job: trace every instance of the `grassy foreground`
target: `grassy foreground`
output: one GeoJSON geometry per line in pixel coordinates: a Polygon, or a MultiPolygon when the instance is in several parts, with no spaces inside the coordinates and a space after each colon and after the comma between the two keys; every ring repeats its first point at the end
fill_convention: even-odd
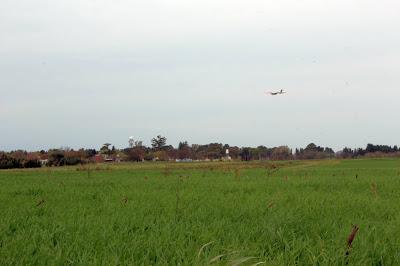
{"type": "Polygon", "coordinates": [[[56,168],[45,168],[37,170],[14,170],[0,171],[0,265],[206,265],[210,264],[255,265],[296,265],[400,265],[400,160],[392,159],[363,160],[243,163],[239,162],[213,163],[157,163],[106,165],[91,165],[89,169],[82,167],[56,168]],[[347,249],[346,241],[354,225],[358,225],[360,229],[356,236],[351,249],[347,249]]]}

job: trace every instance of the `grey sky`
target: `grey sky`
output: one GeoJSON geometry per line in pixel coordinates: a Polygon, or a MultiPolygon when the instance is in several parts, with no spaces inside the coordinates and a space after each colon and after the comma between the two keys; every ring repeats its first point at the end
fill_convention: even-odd
{"type": "Polygon", "coordinates": [[[176,0],[111,1],[101,0],[2,0],[0,8],[0,150],[21,149],[31,150],[64,146],[75,147],[98,147],[105,142],[110,142],[119,147],[126,147],[129,135],[142,140],[147,144],[152,137],[158,134],[165,135],[173,146],[183,139],[193,143],[223,142],[235,145],[256,145],[301,147],[312,141],[318,144],[335,148],[363,146],[369,142],[389,145],[400,144],[399,102],[400,96],[400,5],[399,1],[299,0],[294,1],[176,0]],[[266,97],[263,91],[282,88],[289,92],[282,97],[266,97]]]}

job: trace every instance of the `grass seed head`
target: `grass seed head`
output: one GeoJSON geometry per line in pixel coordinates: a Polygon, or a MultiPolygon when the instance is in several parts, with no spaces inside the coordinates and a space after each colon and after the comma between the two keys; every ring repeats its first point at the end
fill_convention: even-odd
{"type": "Polygon", "coordinates": [[[235,178],[238,179],[240,178],[240,168],[235,168],[234,175],[235,173],[235,178]]]}
{"type": "Polygon", "coordinates": [[[359,231],[359,227],[356,225],[354,225],[352,230],[347,239],[347,247],[345,255],[346,264],[345,262],[346,266],[347,265],[349,261],[348,262],[349,257],[352,247],[352,245],[358,231],[359,231]]]}
{"type": "Polygon", "coordinates": [[[359,229],[358,225],[354,225],[352,230],[348,237],[347,242],[347,247],[350,248],[352,247],[352,244],[358,231],[359,231],[359,229]]]}
{"type": "Polygon", "coordinates": [[[354,225],[351,232],[348,237],[347,240],[347,247],[345,255],[346,261],[346,265],[348,264],[348,260],[352,247],[353,242],[359,229],[358,225],[354,225]]]}

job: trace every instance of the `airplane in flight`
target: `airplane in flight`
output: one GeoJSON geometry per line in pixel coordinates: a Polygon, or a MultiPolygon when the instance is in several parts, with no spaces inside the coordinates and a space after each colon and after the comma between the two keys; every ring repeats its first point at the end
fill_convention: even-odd
{"type": "Polygon", "coordinates": [[[267,92],[265,93],[273,96],[274,96],[286,93],[282,88],[280,91],[274,92],[267,92]]]}

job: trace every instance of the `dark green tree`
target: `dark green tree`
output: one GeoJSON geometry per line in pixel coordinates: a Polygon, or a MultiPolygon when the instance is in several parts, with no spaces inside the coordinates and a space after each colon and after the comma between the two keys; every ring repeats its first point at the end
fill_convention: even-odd
{"type": "Polygon", "coordinates": [[[158,136],[152,139],[151,142],[152,148],[156,151],[162,150],[166,145],[166,141],[167,141],[166,137],[164,137],[160,135],[158,135],[158,136]]]}

